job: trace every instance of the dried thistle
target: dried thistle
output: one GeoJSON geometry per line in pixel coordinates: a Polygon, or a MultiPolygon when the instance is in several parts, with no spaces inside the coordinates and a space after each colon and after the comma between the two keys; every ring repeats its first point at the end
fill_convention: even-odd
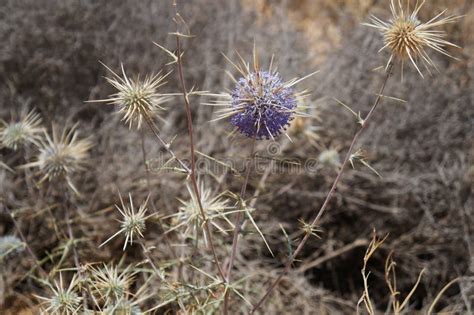
{"type": "Polygon", "coordinates": [[[130,273],[130,265],[122,271],[120,271],[118,266],[108,266],[104,264],[102,268],[92,268],[90,282],[94,289],[101,299],[105,300],[106,305],[120,301],[124,296],[128,294],[129,288],[134,278],[134,273],[130,273]]]}
{"type": "Polygon", "coordinates": [[[285,131],[296,116],[311,117],[306,113],[298,109],[298,101],[308,95],[307,91],[295,92],[294,86],[315,73],[310,74],[302,78],[297,78],[284,82],[277,71],[273,67],[273,57],[267,70],[260,67],[256,50],[254,47],[253,56],[253,67],[238,54],[240,60],[237,64],[226,58],[235,68],[241,76],[238,80],[228,73],[235,84],[235,88],[231,92],[211,95],[219,98],[215,101],[203,105],[220,106],[225,107],[217,111],[218,115],[215,120],[229,118],[238,131],[249,138],[264,139],[274,139],[285,131]]]}
{"type": "MultiPolygon", "coordinates": [[[[211,189],[205,187],[204,182],[200,181],[199,184],[200,197],[202,206],[210,223],[218,229],[221,233],[226,233],[226,229],[222,227],[216,219],[221,218],[228,224],[231,229],[233,225],[227,217],[228,214],[235,212],[234,208],[229,204],[229,200],[225,198],[221,194],[214,196],[211,189]]],[[[172,215],[177,223],[173,227],[170,231],[186,226],[184,233],[186,236],[196,232],[199,227],[204,224],[200,210],[199,201],[191,186],[187,184],[187,189],[191,198],[185,201],[179,200],[182,204],[177,214],[172,215]]]]}
{"type": "Polygon", "coordinates": [[[60,315],[67,314],[77,314],[81,306],[82,297],[81,297],[75,292],[75,288],[77,284],[76,274],[75,273],[67,288],[64,287],[62,275],[60,272],[59,284],[57,281],[54,281],[54,286],[48,283],[48,284],[53,294],[49,297],[44,297],[36,296],[40,299],[43,300],[42,305],[45,304],[46,308],[42,312],[42,314],[56,314],[60,315]]]}
{"type": "Polygon", "coordinates": [[[3,126],[0,130],[0,139],[1,145],[12,150],[16,150],[20,147],[31,143],[39,146],[44,129],[41,126],[42,119],[41,119],[40,115],[33,110],[28,112],[22,111],[18,119],[13,119],[9,124],[4,121],[0,121],[3,126]]]}
{"type": "Polygon", "coordinates": [[[68,130],[65,127],[60,135],[53,124],[52,131],[52,138],[49,134],[45,133],[45,137],[46,141],[41,142],[38,155],[35,162],[28,163],[22,166],[23,168],[38,167],[39,172],[42,176],[39,183],[43,182],[46,180],[50,181],[57,180],[65,180],[67,184],[75,193],[79,194],[71,179],[72,174],[84,169],[84,165],[88,157],[88,151],[93,145],[90,139],[78,139],[77,124],[68,130]]]}
{"type": "Polygon", "coordinates": [[[106,77],[106,80],[118,91],[111,95],[107,99],[91,101],[94,102],[104,102],[108,104],[115,105],[119,108],[118,113],[124,115],[122,119],[131,128],[134,121],[137,121],[137,128],[140,128],[143,120],[151,120],[155,118],[160,118],[159,112],[166,109],[162,105],[170,99],[169,94],[160,94],[157,90],[166,83],[165,79],[171,72],[164,74],[161,71],[155,75],[147,76],[142,80],[139,76],[134,79],[127,76],[122,63],[121,67],[123,78],[105,65],[106,69],[112,74],[112,77],[106,77]]]}
{"type": "Polygon", "coordinates": [[[319,239],[321,239],[321,237],[320,235],[323,231],[318,227],[304,221],[305,220],[299,219],[299,221],[301,225],[300,229],[304,236],[308,234],[313,236],[319,239]]]}
{"type": "Polygon", "coordinates": [[[0,237],[0,262],[6,257],[16,252],[18,252],[24,249],[25,245],[20,239],[15,236],[11,235],[8,235],[0,237]]]}
{"type": "Polygon", "coordinates": [[[366,153],[360,147],[356,152],[352,153],[349,158],[349,162],[354,170],[355,168],[355,162],[357,162],[357,161],[364,165],[368,168],[374,173],[381,178],[382,177],[379,172],[372,167],[366,159],[366,153]]]}
{"type": "Polygon", "coordinates": [[[121,229],[100,245],[99,247],[103,246],[115,237],[120,234],[125,234],[125,240],[123,250],[125,250],[128,243],[133,244],[134,237],[143,238],[143,233],[146,227],[145,225],[146,221],[149,217],[155,215],[153,214],[146,216],[147,209],[147,205],[149,197],[142,203],[136,212],[131,195],[129,193],[129,206],[125,205],[122,197],[119,192],[119,196],[121,203],[121,208],[115,204],[115,206],[122,216],[122,220],[118,221],[121,223],[121,229]]]}
{"type": "Polygon", "coordinates": [[[446,11],[446,9],[427,22],[423,23],[418,18],[418,13],[426,1],[417,2],[410,14],[410,4],[409,0],[406,1],[406,8],[403,7],[402,0],[398,0],[396,5],[393,0],[391,1],[390,7],[392,16],[390,20],[386,22],[374,16],[371,17],[371,23],[364,23],[364,25],[378,29],[383,34],[384,40],[384,45],[379,51],[389,48],[391,55],[388,64],[395,58],[401,60],[402,74],[404,62],[410,61],[422,77],[424,77],[417,63],[419,60],[423,64],[428,72],[430,72],[430,67],[437,68],[425,50],[429,48],[449,57],[454,58],[446,51],[445,47],[448,46],[460,47],[444,39],[447,33],[441,30],[436,30],[436,28],[446,24],[455,22],[460,16],[452,16],[442,17],[446,11]]]}
{"type": "Polygon", "coordinates": [[[325,166],[338,167],[341,165],[340,158],[338,151],[335,149],[327,149],[319,153],[318,160],[318,161],[325,166]]]}

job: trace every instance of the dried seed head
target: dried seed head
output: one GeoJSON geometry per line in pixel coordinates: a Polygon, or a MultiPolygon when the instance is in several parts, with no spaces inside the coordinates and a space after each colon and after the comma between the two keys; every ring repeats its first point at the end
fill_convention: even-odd
{"type": "Polygon", "coordinates": [[[296,84],[314,74],[313,73],[305,77],[284,82],[277,71],[272,68],[273,58],[268,70],[260,68],[256,51],[254,47],[253,68],[239,56],[240,60],[240,64],[235,64],[229,60],[238,71],[241,76],[237,81],[232,75],[230,75],[235,84],[233,91],[228,93],[212,95],[223,99],[206,105],[222,106],[225,107],[217,112],[219,115],[216,120],[222,119],[230,117],[230,121],[240,133],[250,138],[263,139],[274,139],[286,130],[292,120],[297,116],[309,116],[297,109],[298,100],[308,95],[306,91],[300,92],[296,92],[293,88],[296,84]]]}
{"type": "Polygon", "coordinates": [[[56,280],[53,285],[49,284],[52,294],[50,297],[44,297],[36,296],[45,302],[41,303],[47,307],[43,310],[45,314],[61,314],[59,315],[68,314],[77,314],[78,311],[81,305],[82,298],[75,292],[75,287],[77,283],[76,275],[74,275],[68,287],[64,289],[62,274],[60,274],[59,284],[56,280]]]}
{"type": "Polygon", "coordinates": [[[88,151],[92,146],[92,142],[88,139],[78,139],[77,124],[68,130],[65,128],[59,136],[54,125],[52,129],[52,137],[45,133],[47,139],[40,144],[39,153],[37,157],[37,161],[24,165],[25,168],[32,167],[38,167],[42,176],[40,183],[46,180],[50,181],[57,180],[65,180],[69,187],[76,193],[79,193],[71,180],[71,175],[83,169],[88,156],[88,151]]]}
{"type": "Polygon", "coordinates": [[[338,152],[334,149],[329,149],[323,151],[319,154],[318,161],[322,164],[326,166],[330,166],[335,167],[340,166],[340,157],[338,152]]]}
{"type": "Polygon", "coordinates": [[[9,123],[3,122],[3,126],[0,130],[0,139],[2,146],[16,151],[20,147],[32,143],[38,146],[43,133],[43,129],[41,126],[41,116],[33,110],[28,113],[24,111],[21,113],[19,119],[12,121],[9,123]]]}
{"type": "Polygon", "coordinates": [[[131,195],[129,193],[129,206],[125,205],[121,195],[119,194],[121,202],[121,207],[116,205],[117,210],[119,211],[123,218],[120,221],[121,225],[121,229],[104,242],[98,247],[100,247],[104,245],[118,235],[123,233],[125,236],[125,240],[123,250],[125,250],[128,243],[133,244],[134,237],[143,238],[143,233],[146,227],[146,220],[154,214],[146,216],[147,209],[148,197],[143,204],[142,202],[137,212],[135,209],[131,195]]]}
{"type": "MultiPolygon", "coordinates": [[[[226,233],[226,229],[221,226],[222,223],[228,225],[230,229],[234,227],[231,221],[227,218],[228,212],[235,209],[229,204],[229,200],[220,195],[214,195],[211,189],[207,188],[201,180],[198,184],[199,186],[201,204],[208,220],[214,226],[221,232],[226,233]]],[[[178,229],[182,227],[184,228],[184,235],[194,236],[196,229],[203,225],[202,215],[199,204],[199,201],[194,191],[189,183],[186,186],[191,198],[185,201],[179,200],[182,205],[179,209],[179,213],[172,215],[176,223],[171,230],[178,229]]],[[[203,237],[206,237],[205,232],[203,237]]]]}
{"type": "MultiPolygon", "coordinates": [[[[211,215],[222,211],[229,207],[227,199],[221,198],[221,196],[213,196],[211,189],[205,187],[204,182],[200,181],[199,183],[201,198],[201,203],[203,207],[207,214],[211,215]]],[[[180,211],[187,213],[186,217],[200,217],[200,212],[199,201],[194,192],[190,184],[186,186],[191,197],[188,201],[179,201],[182,203],[182,207],[180,207],[180,211]]]]}
{"type": "Polygon", "coordinates": [[[5,258],[24,249],[24,243],[19,239],[15,236],[11,235],[8,235],[0,237],[0,262],[5,258]]]}
{"type": "Polygon", "coordinates": [[[402,64],[402,72],[404,62],[409,60],[423,78],[423,75],[416,62],[420,61],[424,65],[428,72],[430,72],[430,67],[437,68],[427,53],[425,49],[430,48],[440,53],[453,58],[445,49],[446,46],[457,46],[445,40],[446,32],[434,29],[438,27],[450,23],[454,22],[460,17],[454,16],[442,17],[445,11],[440,13],[426,23],[420,21],[417,16],[425,1],[417,2],[412,12],[410,13],[409,0],[406,1],[406,8],[403,7],[402,0],[398,0],[397,4],[392,0],[390,5],[392,16],[390,20],[386,22],[374,16],[371,17],[371,23],[364,24],[380,30],[384,37],[384,45],[381,50],[388,48],[391,52],[389,63],[395,58],[399,59],[402,64]]]}
{"type": "Polygon", "coordinates": [[[321,238],[320,234],[323,232],[319,227],[312,224],[306,222],[300,219],[299,221],[301,225],[301,230],[304,235],[308,234],[316,237],[317,238],[321,239],[321,238]]]}
{"type": "Polygon", "coordinates": [[[117,74],[108,67],[104,65],[111,73],[112,77],[105,79],[118,91],[108,97],[108,99],[93,101],[94,102],[105,102],[109,104],[115,105],[119,107],[118,113],[122,114],[124,122],[128,124],[131,129],[133,122],[137,122],[137,128],[140,128],[143,120],[152,120],[155,118],[160,118],[159,112],[165,109],[161,106],[170,99],[169,95],[158,93],[158,89],[166,83],[164,80],[171,72],[162,75],[161,72],[155,75],[147,76],[143,79],[138,76],[135,80],[126,76],[123,65],[121,67],[123,78],[117,74]]]}
{"type": "Polygon", "coordinates": [[[134,278],[134,274],[130,273],[129,266],[121,272],[118,266],[107,266],[105,263],[103,267],[98,269],[92,268],[92,272],[90,281],[95,291],[101,299],[105,300],[106,304],[116,303],[129,293],[129,288],[134,278]]]}

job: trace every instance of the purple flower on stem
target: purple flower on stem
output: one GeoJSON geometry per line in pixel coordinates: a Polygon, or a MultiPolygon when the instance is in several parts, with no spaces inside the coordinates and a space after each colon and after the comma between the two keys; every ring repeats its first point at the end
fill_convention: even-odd
{"type": "Polygon", "coordinates": [[[238,71],[241,76],[238,80],[229,74],[236,86],[230,93],[210,94],[218,99],[212,103],[205,103],[204,105],[220,106],[224,108],[217,111],[218,115],[215,120],[230,118],[231,124],[235,126],[237,131],[250,138],[261,139],[274,139],[284,132],[296,116],[311,117],[310,115],[299,110],[298,101],[307,96],[307,91],[296,92],[293,87],[298,83],[316,73],[312,73],[302,78],[296,78],[286,82],[282,80],[278,72],[272,68],[273,57],[268,70],[263,70],[259,65],[256,51],[254,48],[252,68],[239,54],[240,61],[237,65],[225,57],[238,71]]]}
{"type": "Polygon", "coordinates": [[[251,73],[247,76],[239,79],[231,95],[232,100],[231,106],[237,113],[232,116],[231,123],[243,134],[251,138],[266,139],[277,137],[287,128],[293,118],[297,104],[296,97],[292,88],[285,86],[277,72],[259,71],[251,73]]]}

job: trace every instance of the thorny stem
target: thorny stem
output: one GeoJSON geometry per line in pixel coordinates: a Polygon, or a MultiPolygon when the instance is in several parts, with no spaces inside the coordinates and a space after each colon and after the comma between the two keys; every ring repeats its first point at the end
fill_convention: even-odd
{"type": "Polygon", "coordinates": [[[176,24],[176,46],[177,64],[180,84],[182,91],[187,119],[187,125],[190,144],[191,164],[190,178],[191,180],[193,189],[196,196],[203,221],[203,225],[207,240],[208,240],[218,272],[223,282],[227,282],[219,262],[213,240],[209,223],[202,205],[199,189],[197,183],[195,169],[195,151],[193,133],[192,115],[187,91],[185,83],[182,63],[181,46],[178,19],[181,19],[177,10],[176,2],[174,0],[173,5],[175,6],[176,14],[175,22],[176,24]]]}
{"type": "MultiPolygon", "coordinates": [[[[177,161],[184,170],[188,173],[190,173],[190,171],[188,167],[179,159],[177,157],[174,152],[175,151],[172,151],[169,144],[165,142],[161,136],[160,136],[157,128],[149,117],[145,116],[145,120],[149,127],[152,132],[161,144],[173,158],[173,159],[177,161]]],[[[148,171],[148,166],[147,169],[148,171]]]]}
{"type": "MultiPolygon", "coordinates": [[[[244,220],[244,213],[245,209],[241,209],[237,214],[236,222],[233,235],[233,240],[230,259],[226,271],[226,275],[227,283],[230,284],[231,280],[231,273],[235,259],[237,251],[238,240],[244,220]]],[[[252,142],[252,144],[249,158],[246,164],[246,172],[243,184],[242,183],[240,194],[240,199],[241,207],[244,208],[245,206],[244,202],[245,196],[251,169],[251,161],[255,153],[256,141],[256,135],[252,142]]],[[[224,299],[224,314],[227,315],[228,313],[230,292],[231,291],[227,290],[224,299]]]]}
{"type": "Polygon", "coordinates": [[[65,203],[66,205],[64,211],[65,209],[65,218],[67,229],[68,236],[71,242],[73,253],[74,263],[79,273],[80,271],[80,265],[77,252],[74,243],[74,237],[72,229],[70,220],[71,220],[69,212],[69,204],[68,199],[67,192],[65,192],[65,203]]]}
{"type": "MultiPolygon", "coordinates": [[[[324,213],[328,205],[331,198],[335,191],[338,184],[341,179],[346,166],[350,158],[355,145],[360,136],[368,124],[375,110],[383,96],[383,92],[387,82],[391,74],[394,63],[390,63],[387,68],[385,78],[375,101],[372,107],[363,122],[360,128],[354,136],[343,162],[335,179],[320,209],[311,223],[310,227],[314,228],[324,213]]],[[[309,238],[312,233],[306,233],[305,235],[299,243],[296,249],[287,262],[282,273],[277,277],[263,296],[255,305],[249,314],[254,314],[258,308],[262,305],[269,296],[273,290],[279,283],[283,277],[288,273],[295,259],[309,238]]]]}
{"type": "Polygon", "coordinates": [[[152,268],[155,273],[155,275],[161,279],[161,280],[165,281],[165,280],[149,254],[149,251],[141,239],[139,242],[142,248],[142,252],[145,258],[148,263],[152,268]]]}

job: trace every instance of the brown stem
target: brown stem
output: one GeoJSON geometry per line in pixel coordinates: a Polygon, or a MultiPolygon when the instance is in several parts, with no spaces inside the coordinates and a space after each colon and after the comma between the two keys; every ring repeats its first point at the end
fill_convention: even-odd
{"type": "Polygon", "coordinates": [[[159,269],[158,268],[155,264],[153,260],[149,254],[147,247],[145,245],[142,240],[139,240],[139,243],[142,248],[142,252],[149,265],[151,266],[156,276],[162,280],[164,280],[164,279],[160,273],[159,269]]]}
{"type": "MultiPolygon", "coordinates": [[[[352,152],[357,141],[373,115],[374,112],[380,101],[387,82],[392,72],[393,65],[391,62],[388,66],[382,86],[372,107],[363,122],[360,128],[354,136],[347,152],[344,160],[327,196],[318,212],[310,225],[314,228],[324,213],[331,198],[335,191],[338,184],[341,179],[346,166],[350,159],[352,152]]],[[[312,233],[306,233],[294,252],[290,257],[284,268],[283,272],[277,277],[263,296],[255,305],[249,314],[254,314],[257,309],[261,306],[269,296],[273,290],[280,282],[284,275],[286,275],[290,269],[295,259],[309,238],[312,233]]]]}
{"type": "MultiPolygon", "coordinates": [[[[242,183],[240,194],[241,211],[237,212],[236,222],[233,235],[233,240],[230,260],[226,272],[226,280],[229,285],[231,281],[231,273],[235,259],[237,251],[238,239],[244,220],[244,213],[245,209],[244,200],[250,174],[251,168],[251,161],[255,153],[256,141],[256,135],[252,142],[252,144],[249,158],[246,162],[246,172],[243,184],[242,183]]],[[[227,290],[224,299],[224,314],[227,315],[228,314],[229,300],[231,291],[227,290]]]]}
{"type": "MultiPolygon", "coordinates": [[[[65,218],[67,227],[68,237],[70,240],[72,248],[73,254],[74,263],[76,267],[78,275],[82,276],[83,273],[80,264],[79,258],[76,247],[74,243],[74,237],[72,228],[71,224],[70,220],[71,221],[69,209],[71,204],[70,199],[69,200],[70,196],[65,188],[63,192],[64,198],[65,218]]],[[[87,298],[86,294],[83,290],[82,293],[83,301],[82,299],[83,305],[85,308],[87,303],[87,298]]],[[[87,284],[86,287],[89,292],[88,286],[87,284]]]]}
{"type": "Polygon", "coordinates": [[[190,171],[186,164],[179,159],[177,157],[174,152],[170,147],[169,144],[164,141],[159,134],[157,127],[155,126],[153,122],[149,117],[145,116],[145,120],[150,129],[154,135],[162,145],[167,151],[180,165],[187,173],[190,173],[190,171]]]}
{"type": "Polygon", "coordinates": [[[187,91],[185,83],[182,62],[181,46],[179,29],[178,22],[181,19],[177,10],[176,3],[174,3],[176,14],[175,22],[176,24],[176,46],[177,64],[180,84],[184,101],[185,109],[187,117],[187,125],[190,144],[191,164],[190,177],[194,193],[196,196],[204,225],[203,225],[205,233],[209,243],[209,246],[212,252],[214,260],[218,270],[219,275],[223,282],[227,282],[219,262],[213,240],[210,226],[203,207],[197,182],[195,170],[195,151],[193,133],[192,115],[187,91]]]}
{"type": "Polygon", "coordinates": [[[69,211],[69,207],[70,203],[68,201],[68,196],[66,191],[64,192],[65,214],[65,218],[68,236],[69,240],[70,238],[73,253],[73,257],[75,265],[79,273],[81,271],[80,269],[80,265],[78,256],[76,248],[74,242],[74,237],[71,224],[71,220],[69,211]]]}

